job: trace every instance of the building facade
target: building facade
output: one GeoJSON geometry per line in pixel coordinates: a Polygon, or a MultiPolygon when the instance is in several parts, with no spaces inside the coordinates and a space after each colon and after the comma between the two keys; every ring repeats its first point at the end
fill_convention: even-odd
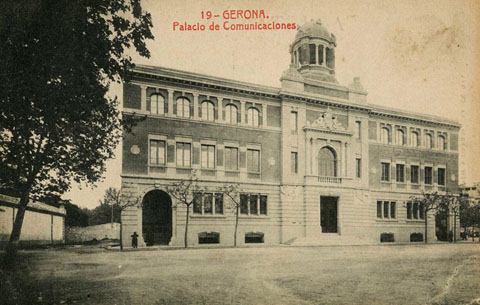
{"type": "MultiPolygon", "coordinates": [[[[130,235],[137,231],[140,246],[156,244],[183,245],[184,239],[186,208],[174,200],[165,190],[166,186],[188,177],[195,170],[200,183],[210,190],[202,194],[191,194],[197,197],[190,213],[188,238],[190,244],[217,243],[221,245],[233,245],[235,214],[225,206],[225,198],[217,191],[221,185],[237,183],[241,186],[238,243],[262,242],[266,244],[330,244],[377,243],[383,241],[407,242],[423,238],[425,220],[421,207],[408,202],[411,196],[430,191],[441,191],[458,188],[458,138],[460,125],[450,120],[387,108],[367,103],[367,94],[357,77],[348,87],[338,84],[335,77],[335,56],[336,40],[318,20],[301,26],[290,48],[291,66],[281,75],[281,88],[270,87],[153,66],[135,66],[130,82],[124,84],[123,115],[145,117],[123,139],[122,187],[141,199],[138,205],[123,212],[124,242],[129,245],[130,235]]],[[[435,216],[429,215],[429,241],[435,240],[435,216]]]]}

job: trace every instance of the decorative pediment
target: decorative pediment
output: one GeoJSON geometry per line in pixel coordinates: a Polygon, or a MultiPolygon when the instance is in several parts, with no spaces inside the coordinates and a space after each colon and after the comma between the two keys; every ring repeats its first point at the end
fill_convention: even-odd
{"type": "Polygon", "coordinates": [[[346,128],[342,126],[341,122],[338,121],[337,117],[332,114],[329,107],[327,110],[311,123],[307,121],[307,126],[309,127],[322,129],[326,129],[344,131],[346,130],[346,128]]]}

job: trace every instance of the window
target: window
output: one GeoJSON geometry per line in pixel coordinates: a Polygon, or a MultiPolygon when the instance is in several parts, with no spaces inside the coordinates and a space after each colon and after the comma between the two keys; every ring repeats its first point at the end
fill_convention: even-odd
{"type": "Polygon", "coordinates": [[[189,143],[177,142],[176,145],[176,158],[177,166],[182,167],[190,167],[191,165],[191,144],[189,143]]]}
{"type": "Polygon", "coordinates": [[[260,232],[247,232],[249,233],[245,233],[245,243],[264,243],[264,233],[260,232]]]}
{"type": "Polygon", "coordinates": [[[238,148],[234,147],[225,147],[225,168],[228,170],[238,170],[238,148]]]}
{"type": "Polygon", "coordinates": [[[315,64],[316,62],[316,48],[315,44],[310,44],[309,47],[309,63],[311,64],[315,64]]]}
{"type": "Polygon", "coordinates": [[[361,158],[356,158],[356,176],[357,178],[361,178],[361,158]]]}
{"type": "Polygon", "coordinates": [[[323,50],[324,46],[322,45],[318,45],[318,55],[319,61],[318,59],[318,64],[321,65],[323,64],[323,52],[324,52],[323,50]]]}
{"type": "Polygon", "coordinates": [[[425,219],[425,216],[424,203],[420,203],[419,206],[419,218],[421,219],[425,219]]]}
{"type": "Polygon", "coordinates": [[[382,162],[381,164],[382,170],[381,177],[381,181],[385,181],[386,182],[390,181],[390,163],[382,162]]]}
{"type": "Polygon", "coordinates": [[[412,131],[411,134],[411,146],[414,147],[418,147],[418,133],[416,131],[412,131]]]}
{"type": "Polygon", "coordinates": [[[258,127],[259,125],[259,111],[255,108],[252,107],[248,109],[247,116],[247,121],[248,125],[258,127]]]}
{"type": "Polygon", "coordinates": [[[397,137],[396,141],[397,145],[405,145],[405,142],[404,131],[400,129],[398,129],[397,132],[397,137]]]}
{"type": "Polygon", "coordinates": [[[298,153],[296,152],[291,152],[291,173],[297,173],[298,171],[298,153]]]}
{"type": "Polygon", "coordinates": [[[441,150],[446,150],[446,141],[444,136],[442,135],[441,134],[438,138],[438,148],[441,150]]]}
{"type": "Polygon", "coordinates": [[[388,128],[384,127],[381,130],[381,141],[383,144],[387,144],[391,142],[390,139],[390,133],[388,128]]]}
{"type": "Polygon", "coordinates": [[[318,167],[319,165],[319,171],[318,169],[319,176],[326,177],[337,177],[337,161],[335,152],[330,148],[328,147],[323,147],[319,152],[319,156],[318,158],[319,162],[318,167]]]}
{"type": "Polygon", "coordinates": [[[445,186],[445,179],[446,175],[445,172],[446,172],[445,168],[438,168],[438,185],[445,186]]]}
{"type": "Polygon", "coordinates": [[[396,182],[401,182],[401,183],[405,182],[405,165],[403,164],[396,164],[396,182]]]}
{"type": "Polygon", "coordinates": [[[204,168],[211,169],[215,168],[215,146],[213,145],[206,145],[202,144],[201,147],[201,167],[204,168]]]}
{"type": "Polygon", "coordinates": [[[259,163],[260,152],[259,150],[251,149],[247,149],[247,171],[250,172],[260,172],[260,161],[259,163]]]}
{"type": "Polygon", "coordinates": [[[295,132],[299,131],[298,130],[298,113],[294,111],[292,111],[290,117],[291,115],[291,130],[295,132]]]}
{"type": "Polygon", "coordinates": [[[240,194],[240,213],[246,215],[267,215],[267,195],[249,194],[240,194]]]}
{"type": "Polygon", "coordinates": [[[298,52],[300,65],[304,65],[307,64],[306,57],[306,48],[307,47],[303,46],[299,48],[298,47],[298,52]]]}
{"type": "Polygon", "coordinates": [[[419,166],[415,165],[411,165],[410,171],[411,173],[411,183],[419,183],[419,166]]]}
{"type": "Polygon", "coordinates": [[[426,148],[431,148],[429,149],[433,148],[433,139],[431,134],[426,134],[425,141],[426,148]]]}
{"type": "Polygon", "coordinates": [[[215,214],[222,215],[223,213],[223,193],[201,193],[197,192],[193,194],[194,199],[193,206],[193,214],[210,215],[217,215],[215,214]]]}
{"type": "Polygon", "coordinates": [[[190,116],[190,102],[187,98],[183,97],[179,97],[177,100],[177,116],[180,117],[189,118],[190,116]]]}
{"type": "Polygon", "coordinates": [[[425,184],[432,184],[432,167],[426,167],[424,168],[425,178],[425,184]]]}
{"type": "Polygon", "coordinates": [[[418,219],[419,217],[419,213],[418,204],[419,203],[415,202],[413,204],[413,217],[414,219],[418,219]]]}
{"type": "Polygon", "coordinates": [[[150,140],[150,164],[153,165],[165,165],[165,141],[155,140],[150,140]]]}
{"type": "Polygon", "coordinates": [[[206,101],[202,102],[202,118],[205,120],[209,121],[213,121],[215,120],[214,113],[214,108],[215,108],[213,103],[209,101],[206,101]]]}
{"type": "Polygon", "coordinates": [[[198,234],[198,243],[201,244],[216,244],[220,243],[220,233],[216,232],[202,232],[198,234]]]}
{"type": "Polygon", "coordinates": [[[152,94],[150,97],[150,112],[153,114],[157,114],[164,115],[165,107],[165,100],[162,95],[156,94],[152,94]]]}
{"type": "Polygon", "coordinates": [[[416,202],[413,203],[409,201],[408,203],[407,201],[407,219],[424,219],[424,207],[423,203],[420,203],[420,204],[416,202]]]}
{"type": "Polygon", "coordinates": [[[225,107],[225,121],[230,124],[237,124],[237,119],[238,121],[237,114],[237,107],[234,105],[230,104],[225,107]]]}
{"type": "Polygon", "coordinates": [[[392,201],[377,201],[377,218],[390,219],[395,219],[396,217],[396,202],[392,201]]]}
{"type": "Polygon", "coordinates": [[[360,121],[356,121],[355,124],[355,138],[360,139],[361,139],[361,123],[360,121]]]}

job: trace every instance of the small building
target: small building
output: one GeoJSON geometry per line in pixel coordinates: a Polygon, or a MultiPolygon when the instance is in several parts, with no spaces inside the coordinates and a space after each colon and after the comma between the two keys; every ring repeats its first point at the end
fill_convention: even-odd
{"type": "MultiPolygon", "coordinates": [[[[192,245],[211,243],[232,246],[235,217],[225,206],[226,198],[215,190],[226,184],[238,183],[242,188],[238,240],[240,245],[251,243],[280,244],[338,244],[424,241],[425,214],[421,205],[410,201],[412,196],[421,196],[423,192],[444,192],[458,188],[458,143],[460,124],[449,119],[394,109],[368,103],[366,91],[357,77],[346,87],[336,80],[335,61],[336,39],[318,19],[300,27],[289,49],[291,60],[280,79],[280,87],[271,87],[161,67],[139,65],[133,68],[131,78],[123,87],[123,116],[128,117],[146,117],[123,137],[122,188],[141,198],[139,206],[126,209],[122,212],[124,244],[128,246],[131,234],[139,233],[139,246],[159,244],[180,246],[184,241],[186,208],[174,200],[165,190],[168,185],[188,178],[196,170],[200,184],[212,191],[192,195],[195,199],[189,218],[188,242],[192,245]]],[[[435,215],[428,213],[428,241],[435,241],[435,215]]]]}
{"type": "MultiPolygon", "coordinates": [[[[65,221],[66,211],[64,207],[57,208],[37,201],[30,201],[26,208],[20,239],[20,247],[27,247],[32,245],[63,244],[65,241],[65,221]]],[[[0,248],[4,248],[8,243],[18,209],[19,198],[4,195],[0,194],[0,248]]]]}

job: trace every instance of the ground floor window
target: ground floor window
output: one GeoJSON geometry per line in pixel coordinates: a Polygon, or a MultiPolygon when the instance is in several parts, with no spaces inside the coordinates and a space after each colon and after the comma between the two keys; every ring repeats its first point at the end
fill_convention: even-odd
{"type": "Polygon", "coordinates": [[[242,193],[244,194],[240,194],[240,214],[249,215],[267,215],[267,204],[268,198],[266,195],[252,194],[248,194],[242,193]]]}
{"type": "Polygon", "coordinates": [[[395,241],[394,234],[395,233],[385,232],[383,233],[381,233],[380,238],[380,242],[393,242],[395,241]]]}
{"type": "Polygon", "coordinates": [[[407,202],[407,219],[424,219],[424,207],[423,203],[411,202],[407,202]]]}
{"type": "Polygon", "coordinates": [[[392,201],[377,201],[377,218],[382,219],[395,219],[396,217],[396,202],[392,201]]]}
{"type": "Polygon", "coordinates": [[[223,193],[194,193],[193,212],[195,214],[208,215],[223,214],[223,193]]]}

